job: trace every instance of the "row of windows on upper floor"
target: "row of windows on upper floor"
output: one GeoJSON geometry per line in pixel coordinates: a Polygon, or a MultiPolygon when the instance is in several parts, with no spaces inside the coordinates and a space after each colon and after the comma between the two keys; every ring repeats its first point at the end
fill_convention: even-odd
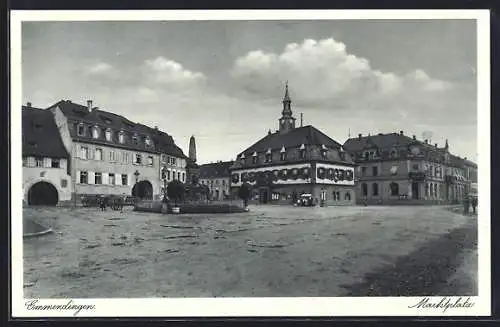
{"type": "Polygon", "coordinates": [[[186,176],[184,172],[172,171],[170,169],[162,168],[161,171],[161,179],[164,180],[168,181],[173,180],[179,180],[183,182],[185,182],[186,176]],[[177,175],[177,179],[176,177],[177,175]]]}
{"type": "MultiPolygon", "coordinates": [[[[303,144],[298,150],[298,156],[294,158],[294,153],[289,154],[290,150],[285,149],[284,147],[280,150],[279,155],[279,161],[286,161],[293,158],[303,160],[307,158],[307,150],[303,144]]],[[[259,159],[264,159],[264,163],[273,163],[273,151],[270,149],[262,156],[255,152],[251,155],[252,160],[252,164],[257,164],[262,161],[259,159]]],[[[328,148],[322,146],[320,150],[320,155],[322,159],[328,159],[328,148]]],[[[339,156],[341,160],[346,160],[346,153],[342,151],[339,151],[339,156]]],[[[247,163],[246,158],[244,154],[242,154],[239,159],[241,164],[247,163]]]]}
{"type": "Polygon", "coordinates": [[[121,144],[126,144],[128,140],[128,137],[130,137],[131,143],[135,145],[143,145],[148,148],[154,148],[154,143],[149,136],[140,135],[137,133],[129,133],[122,130],[117,132],[115,132],[109,128],[103,128],[97,125],[91,126],[87,126],[83,123],[75,123],[76,132],[78,136],[91,137],[95,139],[104,139],[110,142],[117,142],[121,144]]]}
{"type": "MultiPolygon", "coordinates": [[[[417,163],[413,163],[411,167],[411,171],[416,172],[421,171],[421,166],[426,173],[431,177],[440,178],[444,178],[443,174],[446,170],[447,175],[463,175],[464,172],[459,169],[450,167],[445,168],[438,166],[437,167],[429,164],[425,164],[422,166],[417,163]]],[[[379,176],[379,171],[378,166],[372,166],[371,176],[379,176]]],[[[365,166],[360,167],[361,171],[361,176],[367,176],[367,167],[365,166]]],[[[397,166],[393,166],[390,170],[391,175],[397,175],[398,171],[397,166]]]]}
{"type": "Polygon", "coordinates": [[[226,186],[229,182],[228,180],[227,183],[225,179],[220,180],[218,179],[215,180],[215,183],[213,179],[209,179],[211,180],[200,180],[201,184],[205,185],[210,185],[210,186],[214,185],[218,186],[219,185],[226,186]]]}
{"type": "Polygon", "coordinates": [[[62,168],[65,163],[65,159],[50,158],[44,157],[23,157],[23,164],[22,162],[23,167],[27,167],[52,168],[62,168]]]}
{"type": "MultiPolygon", "coordinates": [[[[100,172],[78,171],[77,181],[81,184],[109,185],[127,186],[130,184],[129,179],[130,175],[126,174],[104,173],[100,172]]],[[[179,180],[185,183],[185,173],[177,172],[178,173],[172,172],[172,180],[179,180]]],[[[167,180],[170,181],[170,171],[168,171],[167,180]]]]}
{"type": "MultiPolygon", "coordinates": [[[[132,153],[125,151],[119,152],[121,157],[118,157],[117,151],[113,150],[108,150],[108,160],[111,162],[120,162],[126,164],[130,163],[140,165],[154,166],[154,155],[145,155],[141,153],[132,153]]],[[[104,149],[100,148],[90,148],[87,146],[80,146],[78,157],[85,160],[96,160],[100,161],[105,160],[104,149]]],[[[162,154],[161,159],[162,163],[172,165],[177,165],[178,162],[178,158],[162,154]]]]}

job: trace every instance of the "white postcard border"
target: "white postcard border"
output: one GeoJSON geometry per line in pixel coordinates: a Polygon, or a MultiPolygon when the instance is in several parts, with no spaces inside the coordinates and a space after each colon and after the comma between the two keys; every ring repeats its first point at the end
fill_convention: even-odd
{"type": "MultiPolygon", "coordinates": [[[[490,223],[490,28],[489,10],[273,10],[223,10],[166,11],[162,10],[125,11],[11,11],[10,21],[11,59],[11,138],[10,142],[11,158],[11,217],[12,317],[71,317],[75,314],[74,310],[29,310],[30,299],[23,299],[22,183],[16,181],[22,178],[21,110],[22,100],[21,47],[21,22],[26,21],[102,21],[215,20],[283,20],[380,19],[392,20],[413,19],[477,19],[478,132],[479,200],[478,212],[479,254],[479,271],[478,275],[479,293],[477,297],[462,297],[462,301],[475,302],[471,308],[429,309],[409,308],[425,298],[421,297],[297,298],[218,298],[158,299],[72,299],[60,300],[38,299],[39,304],[61,305],[65,306],[93,305],[93,309],[82,309],[76,314],[80,317],[117,317],[150,316],[155,317],[214,316],[226,317],[235,316],[489,316],[491,312],[490,223]]],[[[444,297],[430,297],[428,302],[438,303],[444,297]]],[[[453,303],[459,297],[448,297],[453,303]]]]}

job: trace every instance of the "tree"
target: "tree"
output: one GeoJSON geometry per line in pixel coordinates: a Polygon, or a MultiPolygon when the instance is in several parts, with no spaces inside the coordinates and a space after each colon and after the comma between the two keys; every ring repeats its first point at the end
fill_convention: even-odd
{"type": "Polygon", "coordinates": [[[170,199],[174,200],[175,205],[177,205],[177,202],[182,200],[184,198],[185,192],[185,188],[183,183],[177,180],[173,180],[175,181],[170,182],[167,187],[167,194],[170,199]]]}
{"type": "Polygon", "coordinates": [[[246,207],[248,206],[248,201],[251,195],[251,185],[247,183],[245,183],[241,185],[238,191],[238,196],[243,200],[245,208],[246,207]]]}

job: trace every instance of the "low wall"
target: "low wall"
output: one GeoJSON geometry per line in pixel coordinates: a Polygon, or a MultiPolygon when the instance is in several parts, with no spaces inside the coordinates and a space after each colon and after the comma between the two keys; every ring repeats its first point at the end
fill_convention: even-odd
{"type": "MultiPolygon", "coordinates": [[[[244,212],[244,207],[236,205],[227,203],[180,203],[176,206],[180,208],[180,213],[190,213],[194,214],[199,213],[237,213],[244,212]]],[[[163,213],[163,203],[160,201],[148,200],[137,202],[137,204],[134,207],[134,211],[149,212],[159,213],[163,213]]],[[[167,213],[172,213],[172,206],[170,203],[167,207],[167,213]]]]}

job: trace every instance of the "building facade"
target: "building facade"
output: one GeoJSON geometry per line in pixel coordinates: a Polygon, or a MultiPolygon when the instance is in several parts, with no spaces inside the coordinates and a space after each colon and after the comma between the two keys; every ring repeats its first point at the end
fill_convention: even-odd
{"type": "Polygon", "coordinates": [[[71,177],[69,173],[68,160],[69,156],[65,148],[59,133],[52,114],[46,110],[34,108],[29,104],[22,107],[22,155],[23,169],[22,173],[23,179],[23,203],[30,205],[56,205],[61,204],[71,199],[72,190],[71,177]]]}
{"type": "Polygon", "coordinates": [[[397,133],[381,134],[364,136],[360,134],[357,138],[350,138],[343,145],[344,149],[350,153],[358,165],[357,182],[356,190],[358,203],[379,204],[416,203],[446,203],[460,201],[466,193],[469,184],[464,164],[465,160],[453,155],[449,151],[448,141],[441,149],[437,144],[431,145],[427,140],[421,141],[414,136],[408,137],[401,131],[397,133]]]}
{"type": "Polygon", "coordinates": [[[63,100],[46,109],[53,114],[64,145],[70,156],[70,174],[72,179],[73,191],[72,199],[76,202],[84,195],[132,195],[141,198],[161,198],[164,193],[163,189],[170,181],[177,179],[184,182],[186,178],[186,157],[175,144],[171,136],[154,128],[132,122],[122,116],[94,108],[91,101],[84,106],[63,100]]]}
{"type": "Polygon", "coordinates": [[[326,205],[351,205],[355,203],[355,185],[354,174],[356,165],[348,153],[343,150],[341,145],[311,125],[296,127],[291,107],[291,101],[287,85],[285,91],[281,116],[278,120],[279,130],[274,133],[271,132],[239,154],[230,169],[231,177],[231,191],[233,196],[237,196],[239,187],[245,182],[253,185],[253,197],[261,203],[293,203],[302,193],[312,194],[317,203],[322,203],[326,205]]]}
{"type": "Polygon", "coordinates": [[[214,200],[226,200],[231,199],[230,186],[230,173],[229,168],[233,165],[233,161],[220,161],[215,163],[205,164],[199,166],[199,182],[203,185],[207,185],[209,192],[209,199],[214,200]]]}

